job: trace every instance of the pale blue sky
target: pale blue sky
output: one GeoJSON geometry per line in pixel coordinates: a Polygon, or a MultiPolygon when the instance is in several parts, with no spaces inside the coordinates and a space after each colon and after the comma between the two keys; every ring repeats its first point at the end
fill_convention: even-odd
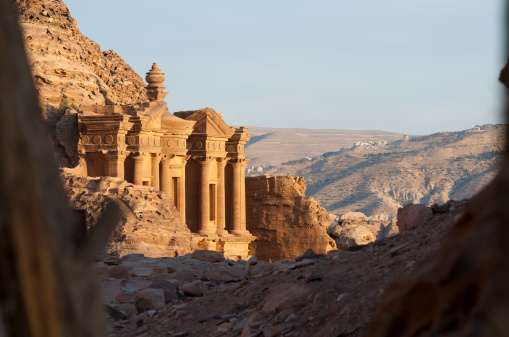
{"type": "Polygon", "coordinates": [[[153,62],[157,62],[166,74],[167,100],[171,111],[187,110],[210,107],[223,114],[223,118],[231,125],[304,128],[375,129],[417,134],[466,129],[478,124],[501,122],[499,97],[501,86],[496,80],[504,62],[502,39],[503,0],[237,0],[153,0],[145,2],[130,0],[64,0],[83,34],[100,44],[103,50],[113,49],[143,77],[153,62]]]}

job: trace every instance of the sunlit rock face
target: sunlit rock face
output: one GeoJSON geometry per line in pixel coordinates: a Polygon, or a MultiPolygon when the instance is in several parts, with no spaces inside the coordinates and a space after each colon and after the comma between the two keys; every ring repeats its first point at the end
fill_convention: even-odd
{"type": "Polygon", "coordinates": [[[64,99],[70,104],[131,104],[139,102],[146,102],[148,98],[143,80],[118,54],[111,50],[103,52],[98,44],[81,34],[76,21],[71,15],[66,5],[61,1],[16,0],[14,4],[22,29],[29,61],[40,98],[41,105],[46,111],[52,108],[58,108],[64,99]]]}
{"type": "Polygon", "coordinates": [[[330,218],[325,209],[319,205],[317,201],[310,197],[305,196],[305,185],[303,177],[283,176],[273,177],[261,176],[246,179],[246,201],[247,229],[258,239],[250,244],[250,254],[255,255],[260,259],[267,260],[294,259],[310,248],[316,253],[324,254],[329,250],[335,248],[335,243],[327,234],[325,230],[329,226],[330,218]]]}

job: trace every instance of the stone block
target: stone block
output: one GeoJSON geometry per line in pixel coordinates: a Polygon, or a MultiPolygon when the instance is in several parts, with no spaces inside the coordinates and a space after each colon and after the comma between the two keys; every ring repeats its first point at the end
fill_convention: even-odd
{"type": "Polygon", "coordinates": [[[138,311],[134,303],[123,303],[116,305],[114,308],[119,311],[124,313],[125,315],[129,317],[133,315],[138,313],[138,311]]]}
{"type": "Polygon", "coordinates": [[[273,288],[271,293],[266,297],[265,302],[262,309],[264,311],[273,311],[280,312],[288,309],[305,306],[309,292],[305,287],[296,284],[290,283],[284,283],[278,285],[273,288]]]}
{"type": "Polygon", "coordinates": [[[147,310],[154,309],[158,309],[164,307],[166,304],[164,290],[162,289],[158,289],[149,288],[138,291],[138,299],[146,299],[150,300],[153,306],[153,307],[149,309],[147,310]]]}
{"type": "Polygon", "coordinates": [[[119,279],[128,279],[129,277],[129,269],[123,266],[112,266],[110,267],[109,268],[108,275],[110,278],[119,279]]]}
{"type": "Polygon", "coordinates": [[[221,262],[225,261],[225,258],[223,254],[216,251],[206,250],[195,250],[191,255],[192,258],[196,259],[201,261],[214,263],[215,262],[221,262]]]}
{"type": "Polygon", "coordinates": [[[134,304],[136,301],[137,297],[137,293],[135,292],[120,292],[114,299],[120,303],[130,303],[134,304]]]}
{"type": "Polygon", "coordinates": [[[181,289],[185,295],[190,296],[203,296],[207,289],[207,286],[200,280],[195,280],[195,281],[183,285],[181,289]]]}
{"type": "Polygon", "coordinates": [[[148,287],[150,288],[157,289],[162,289],[164,293],[165,303],[170,303],[173,299],[177,299],[178,298],[177,293],[178,285],[174,283],[164,280],[154,283],[148,287]]]}
{"type": "Polygon", "coordinates": [[[397,225],[401,233],[420,226],[425,223],[431,219],[433,215],[433,211],[428,207],[424,205],[420,204],[410,204],[398,209],[397,218],[397,225]]]}

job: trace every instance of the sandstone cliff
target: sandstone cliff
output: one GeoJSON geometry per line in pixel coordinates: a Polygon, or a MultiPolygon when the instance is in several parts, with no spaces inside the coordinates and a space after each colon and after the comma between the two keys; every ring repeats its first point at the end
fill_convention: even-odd
{"type": "Polygon", "coordinates": [[[121,256],[132,253],[141,253],[149,257],[172,256],[180,256],[192,251],[191,243],[192,235],[187,226],[179,221],[180,215],[172,204],[171,199],[168,194],[149,187],[133,185],[119,178],[105,177],[94,178],[63,173],[62,176],[71,207],[76,210],[81,210],[85,212],[88,226],[94,226],[104,207],[109,200],[114,199],[120,200],[125,207],[123,207],[122,223],[111,236],[106,249],[107,253],[117,253],[121,256]]]}
{"type": "Polygon", "coordinates": [[[319,205],[317,201],[310,197],[305,196],[306,189],[303,177],[273,177],[261,176],[246,179],[246,202],[247,228],[257,239],[250,246],[250,253],[262,260],[294,259],[310,248],[316,253],[324,254],[330,249],[335,248],[335,243],[325,232],[331,220],[325,209],[319,205]]]}
{"type": "Polygon", "coordinates": [[[39,92],[41,107],[47,111],[59,107],[63,99],[67,100],[68,104],[128,104],[147,101],[145,86],[143,81],[121,57],[111,50],[102,52],[99,45],[81,34],[76,21],[72,17],[66,5],[60,0],[16,0],[14,4],[22,29],[29,61],[37,88],[39,92]]]}

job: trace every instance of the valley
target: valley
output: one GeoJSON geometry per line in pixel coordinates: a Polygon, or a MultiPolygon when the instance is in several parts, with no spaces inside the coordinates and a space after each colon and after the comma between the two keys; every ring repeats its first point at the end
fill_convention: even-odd
{"type": "MultiPolygon", "coordinates": [[[[307,187],[307,194],[314,197],[331,213],[338,214],[355,211],[382,219],[393,219],[398,208],[410,203],[420,203],[428,205],[444,203],[450,199],[461,200],[470,197],[487,184],[495,175],[502,152],[502,142],[504,135],[504,125],[484,125],[484,126],[457,132],[445,132],[424,136],[417,136],[391,141],[383,145],[364,143],[354,147],[352,142],[349,148],[328,152],[312,157],[296,159],[267,169],[262,172],[254,172],[250,175],[289,175],[304,176],[307,187]]],[[[258,142],[259,147],[263,141],[265,147],[277,149],[277,145],[272,145],[268,137],[258,142]]]]}

